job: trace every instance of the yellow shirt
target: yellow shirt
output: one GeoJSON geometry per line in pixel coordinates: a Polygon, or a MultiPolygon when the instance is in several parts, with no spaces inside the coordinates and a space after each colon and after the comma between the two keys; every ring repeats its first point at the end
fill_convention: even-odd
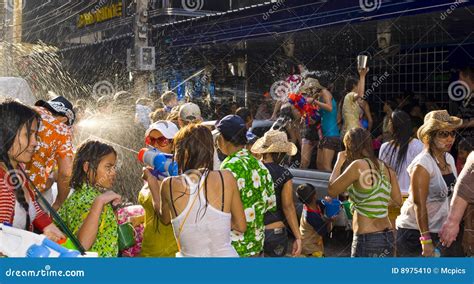
{"type": "Polygon", "coordinates": [[[170,225],[165,225],[160,221],[155,213],[153,206],[152,195],[147,185],[139,192],[138,201],[143,207],[145,211],[145,220],[143,238],[141,253],[141,257],[174,257],[178,250],[172,226],[170,225]]]}
{"type": "Polygon", "coordinates": [[[344,98],[343,106],[342,111],[343,119],[344,123],[342,132],[340,137],[344,137],[346,132],[353,128],[361,128],[360,121],[361,109],[358,103],[354,98],[356,94],[355,92],[349,92],[344,98]]]}

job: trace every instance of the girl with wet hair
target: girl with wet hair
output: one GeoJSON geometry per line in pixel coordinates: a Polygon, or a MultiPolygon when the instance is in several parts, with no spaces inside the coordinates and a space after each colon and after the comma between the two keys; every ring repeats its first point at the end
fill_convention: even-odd
{"type": "Polygon", "coordinates": [[[332,197],[336,197],[347,190],[351,204],[351,208],[354,212],[352,225],[354,232],[351,257],[387,257],[394,256],[394,234],[393,227],[388,217],[388,204],[401,205],[402,199],[395,172],[381,161],[377,159],[373,151],[371,135],[367,130],[360,128],[351,128],[344,137],[345,151],[339,153],[337,161],[329,181],[328,194],[332,197]]]}
{"type": "Polygon", "coordinates": [[[40,125],[41,118],[33,109],[16,101],[7,100],[0,103],[0,217],[0,223],[8,223],[17,228],[31,231],[36,230],[40,231],[53,241],[57,241],[65,237],[63,234],[52,222],[49,216],[40,207],[35,199],[34,188],[29,179],[24,172],[24,164],[30,162],[37,146],[37,132],[40,125]]]}
{"type": "MultiPolygon", "coordinates": [[[[231,244],[230,231],[233,229],[242,233],[246,231],[246,222],[244,212],[236,180],[230,171],[213,171],[214,142],[210,131],[206,126],[191,124],[181,129],[174,138],[174,156],[179,166],[180,176],[166,178],[161,185],[161,195],[153,200],[155,204],[161,204],[160,220],[165,224],[172,224],[179,251],[177,256],[196,257],[238,257],[237,253],[231,244]]],[[[152,191],[156,189],[157,180],[152,175],[148,175],[148,182],[152,191]]]]}
{"type": "Polygon", "coordinates": [[[73,233],[75,233],[82,245],[87,251],[97,252],[100,257],[116,257],[118,254],[118,223],[112,206],[118,205],[121,201],[121,196],[111,190],[116,177],[116,166],[117,154],[113,147],[102,142],[89,140],[83,143],[79,148],[74,159],[73,172],[71,179],[71,186],[75,191],[65,202],[58,213],[73,233]]]}

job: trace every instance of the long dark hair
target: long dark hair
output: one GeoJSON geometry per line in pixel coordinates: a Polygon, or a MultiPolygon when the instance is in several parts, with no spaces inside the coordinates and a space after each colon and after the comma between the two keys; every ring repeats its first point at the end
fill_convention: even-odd
{"type": "Polygon", "coordinates": [[[117,157],[117,153],[113,147],[107,144],[94,140],[88,140],[80,145],[75,156],[73,164],[73,170],[70,183],[70,186],[76,190],[80,190],[84,183],[94,186],[89,178],[89,173],[91,173],[94,178],[97,174],[97,169],[99,164],[103,157],[109,154],[114,153],[117,157]],[[89,164],[89,168],[87,174],[84,170],[83,167],[86,162],[90,163],[89,164]]]}
{"type": "Polygon", "coordinates": [[[345,134],[343,141],[346,149],[347,158],[343,165],[341,170],[343,170],[347,167],[354,161],[359,159],[363,159],[367,158],[371,160],[378,171],[379,169],[378,164],[379,166],[378,160],[373,150],[372,145],[372,138],[370,132],[365,129],[361,128],[353,128],[345,134]]]}
{"type": "Polygon", "coordinates": [[[27,220],[25,229],[29,230],[31,222],[29,214],[29,205],[25,197],[23,186],[23,182],[30,182],[25,176],[23,181],[18,176],[18,174],[11,163],[8,153],[13,146],[15,139],[19,134],[22,128],[26,126],[28,137],[28,146],[30,143],[30,137],[33,124],[35,121],[39,129],[41,118],[39,114],[31,108],[16,101],[10,100],[6,100],[0,104],[0,161],[4,163],[8,171],[9,175],[8,179],[13,185],[15,189],[15,196],[17,200],[27,213],[27,220]]]}
{"type": "Polygon", "coordinates": [[[402,166],[405,161],[406,161],[408,149],[412,134],[412,125],[410,116],[406,112],[399,110],[397,110],[392,113],[391,119],[393,132],[393,139],[388,145],[387,151],[384,155],[384,158],[389,157],[389,162],[388,163],[391,167],[395,169],[398,176],[403,169],[402,166]],[[395,157],[397,150],[398,148],[398,153],[395,157]]]}
{"type": "MultiPolygon", "coordinates": [[[[181,129],[174,137],[174,152],[179,169],[181,173],[188,173],[193,170],[204,169],[207,173],[213,169],[214,141],[211,131],[206,126],[197,124],[190,124],[181,129]]],[[[204,211],[201,216],[204,217],[207,210],[208,202],[206,199],[205,202],[204,211]]],[[[183,193],[171,202],[174,202],[186,194],[187,193],[183,193]]],[[[206,185],[204,188],[206,198],[208,196],[207,191],[207,187],[206,185]]],[[[207,180],[208,176],[207,174],[203,183],[207,185],[207,180]]]]}
{"type": "Polygon", "coordinates": [[[348,76],[345,81],[345,89],[346,93],[352,92],[354,86],[358,84],[359,80],[352,76],[348,76]]]}
{"type": "Polygon", "coordinates": [[[203,168],[212,170],[213,166],[214,144],[213,138],[210,130],[205,126],[197,124],[192,124],[182,128],[181,128],[174,138],[174,151],[180,172],[184,172],[195,169],[203,168]]]}

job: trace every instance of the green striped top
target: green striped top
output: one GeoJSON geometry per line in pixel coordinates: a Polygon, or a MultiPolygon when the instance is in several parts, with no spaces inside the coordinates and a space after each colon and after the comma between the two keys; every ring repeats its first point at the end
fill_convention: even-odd
{"type": "Polygon", "coordinates": [[[363,171],[359,179],[359,183],[364,184],[370,183],[371,177],[374,182],[373,188],[365,189],[356,189],[352,183],[348,188],[349,196],[351,203],[351,209],[356,211],[360,214],[369,218],[383,218],[388,216],[388,205],[391,198],[391,184],[384,172],[384,167],[382,163],[379,163],[380,172],[377,172],[372,162],[368,159],[363,159],[368,162],[370,167],[370,171],[363,171]]]}

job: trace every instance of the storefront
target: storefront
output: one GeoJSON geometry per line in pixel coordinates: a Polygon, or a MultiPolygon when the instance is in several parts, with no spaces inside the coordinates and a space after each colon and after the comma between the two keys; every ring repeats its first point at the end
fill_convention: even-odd
{"type": "Polygon", "coordinates": [[[219,96],[219,91],[230,90],[238,94],[245,94],[248,101],[261,99],[275,81],[285,78],[289,73],[288,62],[303,63],[309,70],[324,74],[323,84],[334,84],[336,95],[343,93],[344,79],[348,74],[356,75],[356,56],[363,52],[370,56],[369,63],[371,69],[366,87],[372,94],[368,101],[380,111],[384,101],[402,96],[409,96],[418,100],[428,108],[445,108],[449,102],[447,89],[451,79],[451,69],[460,61],[471,60],[473,39],[468,26],[472,25],[473,3],[465,1],[373,1],[374,6],[364,8],[361,1],[293,1],[287,0],[270,3],[179,22],[155,26],[154,35],[158,42],[159,57],[157,64],[162,71],[158,76],[159,80],[168,81],[177,69],[185,77],[206,66],[211,66],[214,71],[211,79],[219,96]]]}

